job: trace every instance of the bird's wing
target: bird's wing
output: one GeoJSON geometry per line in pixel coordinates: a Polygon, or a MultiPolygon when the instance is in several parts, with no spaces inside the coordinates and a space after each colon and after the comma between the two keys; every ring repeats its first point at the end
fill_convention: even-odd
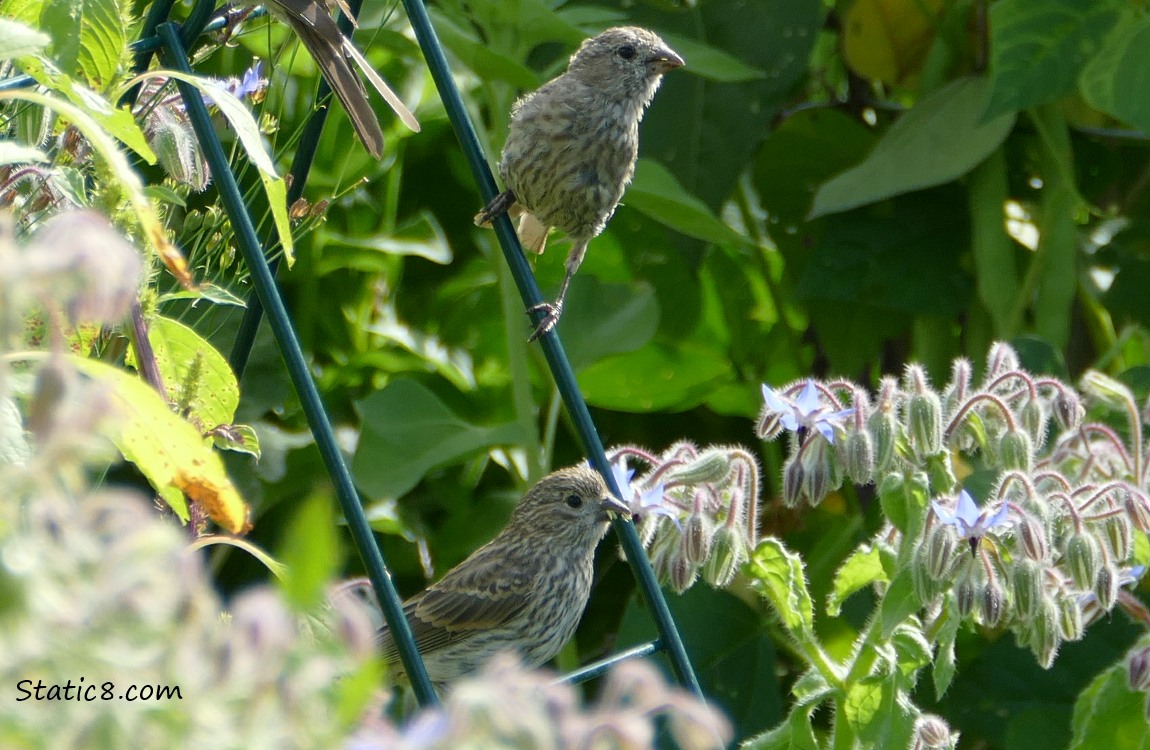
{"type": "MultiPolygon", "coordinates": [[[[516,554],[505,547],[489,545],[479,550],[437,582],[405,603],[404,611],[420,654],[426,654],[466,639],[477,632],[498,628],[521,614],[528,602],[534,577],[540,572],[527,565],[515,565],[516,554]]],[[[398,650],[390,633],[382,634],[381,647],[385,661],[398,660],[398,650]]]]}

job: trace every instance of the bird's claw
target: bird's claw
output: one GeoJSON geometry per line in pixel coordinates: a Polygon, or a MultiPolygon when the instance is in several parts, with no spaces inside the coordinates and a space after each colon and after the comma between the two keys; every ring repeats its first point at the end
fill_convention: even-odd
{"type": "Polygon", "coordinates": [[[545,313],[543,317],[539,320],[534,331],[528,338],[528,343],[531,343],[552,330],[558,323],[562,310],[562,304],[555,304],[545,302],[528,307],[526,312],[530,315],[540,312],[545,313]]]}

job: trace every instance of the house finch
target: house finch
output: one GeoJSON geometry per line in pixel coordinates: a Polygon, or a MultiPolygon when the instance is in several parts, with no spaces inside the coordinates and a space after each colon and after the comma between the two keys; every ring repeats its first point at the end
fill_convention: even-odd
{"type": "Polygon", "coordinates": [[[568,234],[573,245],[565,264],[566,272],[555,301],[531,307],[528,312],[546,312],[529,340],[534,340],[554,327],[560,317],[569,282],[583,260],[589,241],[602,232],[632,178],[637,156],[639,122],[662,80],[662,74],[685,63],[656,34],[638,27],[617,27],[584,42],[570,60],[567,71],[516,102],[512,109],[508,135],[498,167],[507,189],[488,204],[475,220],[482,226],[504,211],[519,219],[519,236],[524,247],[541,254],[550,227],[557,227],[568,234]]]}
{"type": "MultiPolygon", "coordinates": [[[[553,657],[573,634],[589,598],[595,548],[608,529],[609,512],[628,514],[628,507],[613,497],[599,474],[583,465],[555,471],[529,489],[500,533],[433,584],[404,603],[404,612],[432,682],[441,686],[475,669],[498,651],[514,649],[528,666],[538,666],[553,657]]],[[[385,626],[379,632],[379,642],[386,662],[398,663],[398,647],[385,626]]]]}

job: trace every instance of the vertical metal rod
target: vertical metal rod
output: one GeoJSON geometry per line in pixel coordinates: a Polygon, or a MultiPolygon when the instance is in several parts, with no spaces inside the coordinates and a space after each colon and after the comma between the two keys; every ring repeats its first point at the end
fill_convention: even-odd
{"type": "MultiPolygon", "coordinates": [[[[253,223],[204,103],[195,87],[176,81],[212,175],[262,304],[268,313],[268,319],[328,472],[334,484],[339,503],[381,605],[385,619],[400,649],[400,656],[418,701],[425,706],[438,704],[438,700],[414,641],[399,598],[358,497],[351,475],[337,443],[329,420],[256,235],[253,223]]],[[[192,73],[178,30],[169,22],[157,28],[164,45],[163,56],[165,64],[185,73],[192,73]]]]}
{"type": "MultiPolygon", "coordinates": [[[[406,11],[454,130],[485,202],[493,198],[498,191],[480,144],[422,0],[402,0],[406,11]]],[[[698,695],[701,691],[678,631],[631,519],[616,518],[614,526],[625,554],[636,576],[640,590],[650,610],[677,677],[686,688],[698,695]]],[[[556,332],[552,331],[540,338],[544,354],[591,466],[601,473],[612,491],[621,496],[605,456],[604,449],[585,402],[576,384],[575,376],[556,332]]],[[[494,223],[496,234],[525,305],[529,307],[544,301],[508,217],[503,214],[494,223]]]]}

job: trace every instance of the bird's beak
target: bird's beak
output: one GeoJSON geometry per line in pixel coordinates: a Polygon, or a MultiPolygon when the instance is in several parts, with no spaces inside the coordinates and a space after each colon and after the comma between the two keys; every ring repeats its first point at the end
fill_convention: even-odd
{"type": "Polygon", "coordinates": [[[631,511],[628,506],[613,496],[609,495],[601,499],[600,504],[601,511],[615,513],[624,516],[631,516],[631,511]]]}
{"type": "Polygon", "coordinates": [[[666,47],[661,47],[655,51],[650,60],[660,74],[676,68],[683,66],[685,62],[678,54],[666,47]]]}

